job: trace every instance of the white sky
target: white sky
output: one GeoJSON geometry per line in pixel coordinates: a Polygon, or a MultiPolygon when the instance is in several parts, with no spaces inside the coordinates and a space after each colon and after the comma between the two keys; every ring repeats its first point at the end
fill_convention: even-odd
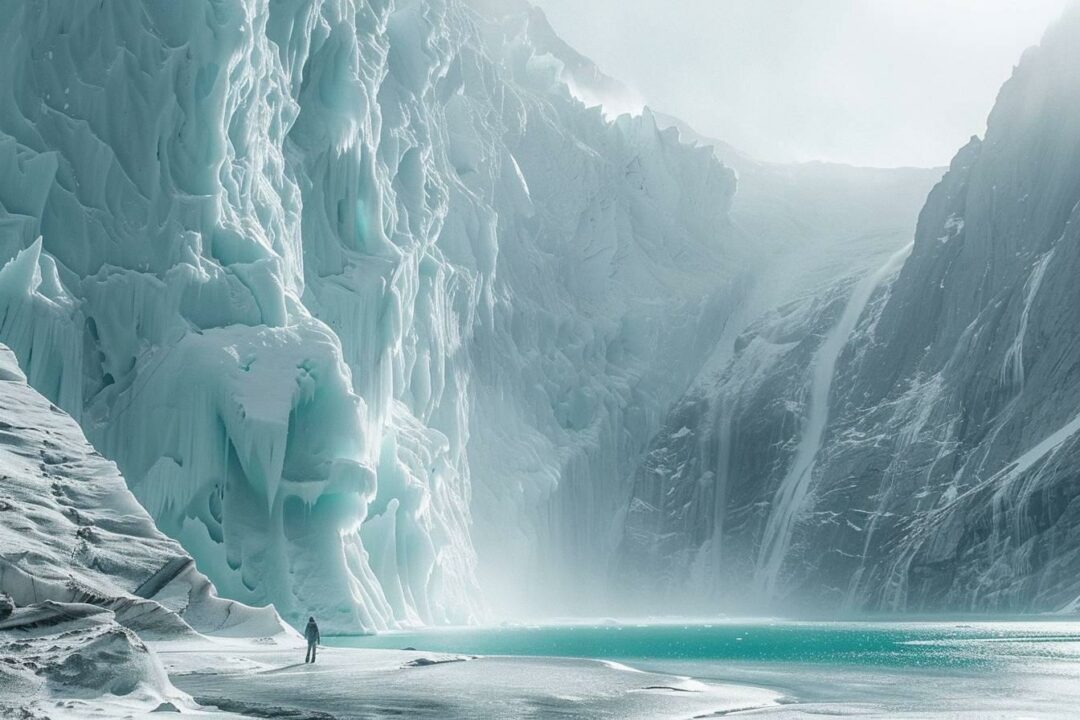
{"type": "Polygon", "coordinates": [[[760,159],[782,161],[819,159],[873,166],[944,166],[972,134],[982,134],[996,94],[1025,48],[1038,42],[1043,32],[1070,0],[533,0],[544,9],[557,32],[576,49],[596,61],[604,71],[635,89],[651,106],[684,119],[704,134],[722,139],[760,159]]]}

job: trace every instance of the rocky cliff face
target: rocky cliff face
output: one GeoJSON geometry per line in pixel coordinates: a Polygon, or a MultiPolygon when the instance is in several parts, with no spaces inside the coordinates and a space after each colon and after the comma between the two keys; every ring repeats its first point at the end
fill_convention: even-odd
{"type": "Polygon", "coordinates": [[[671,415],[636,477],[636,491],[625,533],[620,571],[632,586],[647,573],[661,572],[671,578],[669,596],[677,602],[681,588],[693,588],[714,607],[798,609],[825,612],[860,610],[1057,610],[1071,606],[1080,594],[1078,539],[1080,350],[1073,328],[1080,297],[1075,279],[1080,256],[1080,49],[1080,12],[1073,11],[1021,60],[989,118],[985,140],[974,140],[958,154],[944,180],[929,194],[908,260],[897,259],[775,311],[738,339],[730,365],[696,387],[671,415]]]}

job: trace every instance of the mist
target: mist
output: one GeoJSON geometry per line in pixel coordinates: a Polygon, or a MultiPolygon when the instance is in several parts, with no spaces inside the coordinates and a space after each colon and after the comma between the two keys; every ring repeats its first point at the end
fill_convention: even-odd
{"type": "Polygon", "coordinates": [[[634,88],[650,106],[683,119],[704,134],[727,141],[758,159],[781,162],[820,160],[879,167],[944,165],[970,136],[984,133],[987,110],[1025,48],[1037,43],[1048,25],[1059,16],[1069,0],[827,0],[810,3],[793,0],[640,0],[629,13],[623,0],[538,0],[558,33],[610,74],[634,88]]]}
{"type": "Polygon", "coordinates": [[[0,363],[0,717],[123,720],[165,712],[202,717],[656,720],[660,718],[1075,718],[1080,701],[1080,207],[1080,6],[1058,0],[118,0],[0,1],[0,363]]]}

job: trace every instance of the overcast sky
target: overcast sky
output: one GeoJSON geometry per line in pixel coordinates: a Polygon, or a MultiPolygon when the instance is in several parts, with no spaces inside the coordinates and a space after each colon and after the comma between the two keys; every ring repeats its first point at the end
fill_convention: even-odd
{"type": "Polygon", "coordinates": [[[567,42],[638,92],[651,106],[684,119],[704,134],[722,139],[761,159],[782,161],[819,159],[873,166],[943,166],[972,134],[982,134],[995,96],[1025,48],[1037,43],[1046,27],[1058,16],[1070,0],[533,0],[545,10],[554,28],[567,42]]]}

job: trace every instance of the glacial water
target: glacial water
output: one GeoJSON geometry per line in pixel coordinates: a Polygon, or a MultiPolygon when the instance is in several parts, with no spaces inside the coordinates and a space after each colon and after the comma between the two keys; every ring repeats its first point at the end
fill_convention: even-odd
{"type": "Polygon", "coordinates": [[[891,717],[1012,717],[1022,709],[1024,717],[1059,717],[1080,705],[1080,623],[1059,621],[801,622],[765,621],[605,622],[434,629],[385,633],[371,636],[326,638],[329,645],[391,649],[414,648],[424,651],[473,655],[556,656],[616,661],[637,669],[673,673],[713,682],[733,682],[782,690],[790,700],[781,717],[798,717],[819,712],[891,717]]]}
{"type": "Polygon", "coordinates": [[[1080,623],[1042,622],[828,623],[763,621],[742,623],[605,623],[429,629],[371,635],[327,638],[330,645],[369,648],[398,649],[410,647],[425,651],[489,655],[551,656],[616,660],[741,661],[896,667],[986,668],[1024,656],[1043,658],[1080,656],[1080,623]]]}

